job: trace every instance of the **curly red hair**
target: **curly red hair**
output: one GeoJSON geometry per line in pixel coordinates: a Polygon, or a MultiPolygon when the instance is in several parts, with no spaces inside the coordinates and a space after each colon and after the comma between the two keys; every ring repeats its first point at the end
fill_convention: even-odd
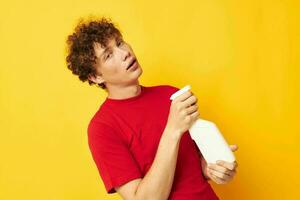
{"type": "MultiPolygon", "coordinates": [[[[73,74],[77,75],[82,82],[88,81],[89,85],[96,84],[87,78],[90,75],[95,75],[96,73],[95,66],[97,57],[95,56],[94,47],[94,43],[96,42],[101,44],[101,46],[106,47],[107,43],[110,39],[118,37],[122,37],[122,35],[118,28],[117,29],[110,19],[105,18],[101,18],[97,20],[92,20],[88,21],[80,20],[75,29],[74,33],[67,37],[67,48],[68,54],[66,58],[67,67],[71,70],[73,74]]],[[[107,89],[104,83],[98,85],[103,89],[107,89]]]]}

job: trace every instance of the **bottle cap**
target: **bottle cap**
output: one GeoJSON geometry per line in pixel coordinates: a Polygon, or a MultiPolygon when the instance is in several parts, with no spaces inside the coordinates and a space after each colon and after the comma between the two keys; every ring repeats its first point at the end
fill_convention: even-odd
{"type": "Polygon", "coordinates": [[[172,95],[170,98],[172,100],[173,100],[182,94],[186,92],[192,88],[190,87],[192,86],[188,85],[184,87],[173,94],[172,95]]]}

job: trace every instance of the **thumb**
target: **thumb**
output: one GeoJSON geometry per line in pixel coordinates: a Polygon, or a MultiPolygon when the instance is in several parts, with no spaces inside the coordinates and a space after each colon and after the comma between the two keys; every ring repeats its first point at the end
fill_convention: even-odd
{"type": "Polygon", "coordinates": [[[231,145],[229,146],[232,151],[234,152],[239,149],[238,148],[238,147],[235,143],[234,145],[231,145]]]}

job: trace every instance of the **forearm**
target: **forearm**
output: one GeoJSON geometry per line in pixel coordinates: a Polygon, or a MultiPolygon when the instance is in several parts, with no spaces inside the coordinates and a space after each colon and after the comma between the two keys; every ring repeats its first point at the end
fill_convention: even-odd
{"type": "Polygon", "coordinates": [[[152,165],[147,173],[140,183],[138,187],[135,195],[137,200],[142,200],[140,199],[146,200],[150,199],[161,200],[166,200],[169,196],[172,187],[177,160],[180,139],[179,135],[177,138],[176,134],[167,129],[166,128],[163,134],[162,134],[158,148],[152,165]]]}

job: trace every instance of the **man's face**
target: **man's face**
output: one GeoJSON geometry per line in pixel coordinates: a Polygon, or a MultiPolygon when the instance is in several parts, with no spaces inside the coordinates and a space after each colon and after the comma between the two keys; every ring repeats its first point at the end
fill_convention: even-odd
{"type": "Polygon", "coordinates": [[[104,82],[107,88],[111,86],[123,86],[130,85],[136,83],[139,77],[143,72],[140,66],[130,45],[128,44],[120,37],[115,37],[109,40],[106,47],[102,46],[99,42],[94,44],[94,48],[95,54],[97,58],[95,67],[97,75],[97,80],[92,80],[95,82],[100,83],[104,82]]]}

